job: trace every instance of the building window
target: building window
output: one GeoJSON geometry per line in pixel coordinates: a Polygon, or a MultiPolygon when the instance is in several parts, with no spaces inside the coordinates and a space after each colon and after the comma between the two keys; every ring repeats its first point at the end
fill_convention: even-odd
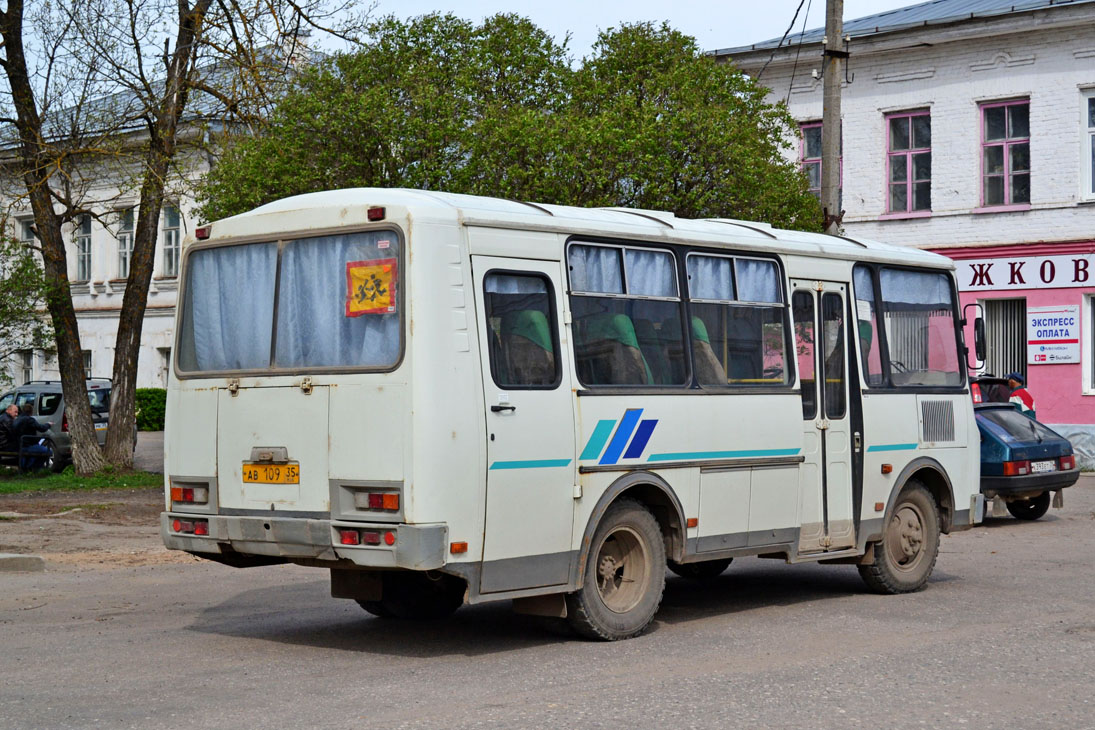
{"type": "Polygon", "coordinates": [[[1083,178],[1084,182],[1083,197],[1087,199],[1095,199],[1095,89],[1085,90],[1082,100],[1083,155],[1082,164],[1084,171],[1083,178]]]}
{"type": "Polygon", "coordinates": [[[982,105],[982,205],[987,207],[1026,204],[1030,204],[1030,145],[1029,100],[1015,101],[982,105]]]}
{"type": "Polygon", "coordinates": [[[27,219],[19,221],[19,241],[25,245],[33,245],[35,238],[34,222],[33,219],[27,219]]]}
{"type": "Polygon", "coordinates": [[[887,213],[907,213],[931,210],[931,116],[927,111],[887,115],[888,191],[887,213]]]}
{"type": "MultiPolygon", "coordinates": [[[[822,172],[822,122],[804,122],[800,126],[802,136],[801,157],[801,166],[807,177],[809,190],[820,202],[821,198],[822,172]]],[[[842,199],[842,140],[841,138],[839,165],[840,163],[839,195],[842,199]]]]}
{"type": "Polygon", "coordinates": [[[34,374],[34,358],[33,351],[28,350],[18,352],[19,358],[21,384],[25,384],[33,380],[34,374]]]}
{"type": "Polygon", "coordinates": [[[92,351],[88,350],[82,351],[83,365],[86,379],[92,378],[92,351]]]}
{"type": "Polygon", "coordinates": [[[91,216],[86,213],[77,218],[77,225],[75,238],[76,258],[76,281],[89,281],[91,277],[91,216]]]}
{"type": "Polygon", "coordinates": [[[1027,364],[1026,299],[992,299],[984,301],[987,349],[985,364],[985,373],[1001,377],[1013,372],[1021,372],[1025,377],[1027,364]]]}
{"type": "Polygon", "coordinates": [[[133,248],[134,218],[134,210],[130,208],[119,212],[118,253],[118,278],[128,278],[133,248]]]}
{"type": "Polygon", "coordinates": [[[178,273],[179,250],[180,244],[180,211],[175,205],[164,205],[164,221],[163,270],[163,277],[175,277],[178,273]]]}

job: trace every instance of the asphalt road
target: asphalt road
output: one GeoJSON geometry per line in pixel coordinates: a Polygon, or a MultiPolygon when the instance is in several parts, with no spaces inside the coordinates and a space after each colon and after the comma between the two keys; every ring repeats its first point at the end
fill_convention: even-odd
{"type": "Polygon", "coordinates": [[[934,577],[924,592],[886,598],[866,593],[853,566],[793,566],[757,559],[741,559],[707,588],[671,576],[656,624],[644,637],[608,645],[571,639],[535,619],[514,615],[506,603],[463,608],[450,620],[415,624],[369,617],[352,602],[330,598],[325,572],[296,566],[238,570],[207,563],[59,565],[45,573],[0,575],[0,728],[328,728],[581,728],[876,727],[1095,728],[1095,479],[1087,477],[1066,492],[1066,507],[1032,524],[1004,518],[945,539],[934,577]]]}

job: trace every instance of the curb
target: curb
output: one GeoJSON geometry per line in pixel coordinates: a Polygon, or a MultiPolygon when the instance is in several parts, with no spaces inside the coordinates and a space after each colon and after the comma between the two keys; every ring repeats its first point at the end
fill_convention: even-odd
{"type": "Polygon", "coordinates": [[[40,572],[45,570],[45,562],[42,557],[35,555],[0,553],[0,572],[40,572]]]}

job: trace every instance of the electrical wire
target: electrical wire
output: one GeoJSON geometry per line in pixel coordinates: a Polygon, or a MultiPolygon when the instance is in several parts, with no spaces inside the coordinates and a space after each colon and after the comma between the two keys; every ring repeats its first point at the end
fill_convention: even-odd
{"type": "Polygon", "coordinates": [[[780,42],[773,50],[768,60],[757,75],[756,79],[758,82],[764,72],[773,59],[776,53],[782,45],[793,28],[793,27],[806,0],[800,0],[798,7],[796,10],[791,22],[781,38],[780,42]]]}
{"type": "Polygon", "coordinates": [[[806,12],[799,41],[797,46],[795,59],[785,101],[789,103],[792,88],[802,47],[802,43],[811,7],[812,7],[812,0],[808,0],[806,12]]]}

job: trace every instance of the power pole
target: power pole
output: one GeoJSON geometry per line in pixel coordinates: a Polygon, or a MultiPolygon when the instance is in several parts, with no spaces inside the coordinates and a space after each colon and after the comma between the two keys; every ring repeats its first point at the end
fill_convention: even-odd
{"type": "Polygon", "coordinates": [[[840,204],[841,106],[841,84],[844,77],[844,63],[848,55],[843,46],[843,0],[827,0],[824,48],[823,73],[824,80],[823,93],[821,201],[824,219],[824,233],[838,233],[843,213],[840,204]]]}

